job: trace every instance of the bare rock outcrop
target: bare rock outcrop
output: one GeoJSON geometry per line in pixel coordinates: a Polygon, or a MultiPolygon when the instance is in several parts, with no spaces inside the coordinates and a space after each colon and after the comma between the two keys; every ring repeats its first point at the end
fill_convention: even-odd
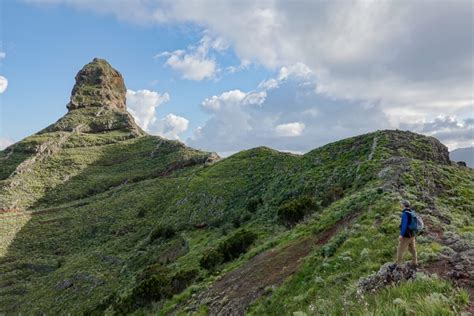
{"type": "Polygon", "coordinates": [[[438,163],[446,165],[451,165],[448,148],[435,138],[422,135],[407,131],[393,130],[386,130],[384,133],[387,139],[387,147],[391,152],[392,156],[405,157],[438,163]]]}
{"type": "Polygon", "coordinates": [[[409,264],[399,265],[390,262],[385,264],[380,268],[378,272],[365,278],[360,280],[358,284],[358,293],[361,294],[378,290],[386,287],[392,284],[397,284],[403,281],[412,280],[416,278],[416,268],[409,264]]]}
{"type": "Polygon", "coordinates": [[[93,61],[85,65],[77,74],[75,78],[76,82],[72,90],[70,101],[67,105],[68,113],[56,122],[38,133],[44,133],[62,131],[80,133],[99,133],[117,130],[130,131],[130,137],[145,135],[145,132],[136,124],[134,119],[131,114],[127,111],[126,102],[126,87],[122,75],[105,60],[98,58],[94,58],[93,61]]]}
{"type": "Polygon", "coordinates": [[[94,58],[93,61],[84,66],[75,77],[76,81],[72,91],[70,101],[67,107],[70,111],[81,108],[98,107],[113,109],[122,111],[126,111],[126,87],[122,75],[116,70],[104,59],[94,58]]]}

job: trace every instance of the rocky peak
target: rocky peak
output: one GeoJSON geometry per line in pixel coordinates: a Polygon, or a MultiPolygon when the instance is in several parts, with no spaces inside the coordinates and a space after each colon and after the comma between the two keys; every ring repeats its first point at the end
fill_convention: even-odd
{"type": "Polygon", "coordinates": [[[418,134],[409,131],[391,130],[382,131],[387,140],[386,146],[391,152],[393,156],[403,157],[435,162],[438,163],[447,165],[451,164],[449,156],[448,148],[444,145],[436,138],[418,134]]]}
{"type": "Polygon", "coordinates": [[[94,58],[93,61],[85,65],[78,73],[75,78],[76,82],[72,91],[70,101],[67,106],[69,111],[81,108],[100,107],[126,112],[126,89],[122,75],[105,60],[98,58],[94,58]]]}
{"type": "Polygon", "coordinates": [[[55,123],[38,133],[42,133],[61,131],[84,133],[100,133],[119,130],[130,133],[131,138],[146,134],[135,122],[133,118],[126,108],[126,89],[122,75],[115,69],[105,59],[94,58],[93,61],[85,65],[77,74],[75,78],[76,82],[72,90],[70,101],[67,105],[69,112],[55,123]]]}

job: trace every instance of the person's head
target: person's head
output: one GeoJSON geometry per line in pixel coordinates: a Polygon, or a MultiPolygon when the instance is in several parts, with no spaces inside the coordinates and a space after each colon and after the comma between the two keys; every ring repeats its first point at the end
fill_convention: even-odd
{"type": "Polygon", "coordinates": [[[407,200],[403,200],[401,203],[402,207],[406,209],[410,208],[410,202],[407,200]]]}

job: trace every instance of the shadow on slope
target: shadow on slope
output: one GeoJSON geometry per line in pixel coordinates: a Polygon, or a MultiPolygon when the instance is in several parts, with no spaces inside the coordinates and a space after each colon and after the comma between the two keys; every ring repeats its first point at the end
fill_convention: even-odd
{"type": "Polygon", "coordinates": [[[197,165],[202,165],[210,161],[213,157],[211,153],[202,152],[186,147],[181,142],[165,140],[159,137],[147,136],[98,147],[82,147],[64,148],[61,154],[53,158],[49,163],[64,169],[58,176],[64,177],[65,181],[58,186],[49,188],[45,193],[35,204],[32,208],[37,209],[89,197],[124,185],[158,177],[167,176],[180,169],[197,165]],[[82,165],[81,158],[95,156],[94,161],[86,161],[85,169],[82,165]],[[74,169],[80,170],[77,174],[73,175],[68,174],[68,169],[74,169]]]}

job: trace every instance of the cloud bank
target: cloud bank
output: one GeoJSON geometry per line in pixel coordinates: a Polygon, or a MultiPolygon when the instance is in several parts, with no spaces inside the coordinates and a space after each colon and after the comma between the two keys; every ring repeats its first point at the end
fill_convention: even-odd
{"type": "Polygon", "coordinates": [[[207,150],[216,150],[222,154],[227,155],[243,149],[264,145],[284,151],[299,152],[305,152],[320,145],[346,137],[367,132],[376,129],[385,129],[389,124],[389,120],[377,103],[364,103],[331,98],[324,94],[319,93],[314,88],[316,78],[312,73],[288,70],[305,69],[302,64],[286,67],[282,67],[275,78],[271,78],[261,83],[254,91],[244,92],[237,90],[232,90],[207,98],[202,102],[201,107],[211,115],[210,119],[202,126],[186,141],[191,146],[207,150]]]}
{"type": "Polygon", "coordinates": [[[455,117],[445,116],[440,116],[430,121],[424,121],[405,124],[401,124],[402,128],[429,135],[437,138],[447,145],[450,150],[457,148],[472,147],[474,146],[474,119],[471,118],[460,120],[455,117]]]}
{"type": "MultiPolygon", "coordinates": [[[[420,124],[436,121],[438,117],[452,118],[464,126],[466,121],[473,118],[474,96],[473,9],[472,2],[467,0],[444,1],[297,1],[272,0],[268,1],[215,1],[211,0],[189,1],[124,1],[114,7],[114,1],[49,0],[48,3],[60,3],[95,12],[114,14],[117,18],[138,23],[181,24],[194,25],[223,39],[242,61],[264,65],[267,69],[281,70],[279,75],[262,83],[256,90],[267,94],[261,103],[244,105],[236,92],[238,88],[207,98],[209,106],[203,107],[212,117],[194,136],[194,142],[202,146],[218,145],[223,148],[236,147],[210,138],[205,141],[202,137],[217,137],[223,133],[229,133],[227,138],[245,147],[251,144],[275,145],[279,148],[300,147],[299,139],[310,140],[314,143],[323,143],[331,135],[351,135],[380,128],[407,128],[442,138],[453,147],[466,143],[464,127],[451,128],[449,133],[439,125],[437,131],[428,131],[420,124]],[[294,77],[288,65],[304,77],[311,73],[312,80],[293,79],[282,83],[286,76],[294,77]],[[282,130],[293,131],[292,146],[285,137],[274,142],[275,135],[283,135],[282,130]],[[305,128],[295,129],[296,125],[284,125],[302,123],[305,128]],[[310,86],[301,87],[297,84],[298,80],[310,86]],[[234,99],[224,100],[226,96],[234,99]],[[282,99],[276,100],[278,94],[282,99]]],[[[208,56],[210,44],[202,43],[186,50],[170,52],[165,63],[182,74],[184,79],[197,80],[212,78],[218,70],[217,59],[208,56]]]]}

